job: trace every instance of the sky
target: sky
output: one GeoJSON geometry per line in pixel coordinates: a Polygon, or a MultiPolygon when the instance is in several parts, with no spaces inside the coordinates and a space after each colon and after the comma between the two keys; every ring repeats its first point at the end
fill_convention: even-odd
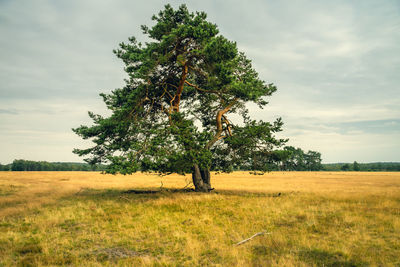
{"type": "Polygon", "coordinates": [[[175,8],[185,3],[191,11],[205,11],[208,15],[208,20],[218,25],[221,34],[229,39],[237,42],[238,48],[250,58],[261,79],[276,85],[278,90],[269,100],[270,104],[263,110],[259,110],[253,105],[249,106],[254,118],[270,121],[281,116],[285,124],[279,136],[291,139],[288,145],[321,152],[324,163],[341,162],[354,162],[400,161],[400,0],[372,1],[276,1],[272,0],[230,1],[215,0],[191,1],[104,1],[94,0],[88,1],[0,0],[0,163],[7,164],[16,159],[81,162],[81,158],[71,152],[73,148],[81,148],[89,145],[70,130],[82,124],[90,125],[91,121],[86,112],[90,110],[100,114],[108,114],[99,93],[107,93],[124,85],[123,63],[111,52],[132,35],[141,40],[146,40],[140,29],[140,25],[154,25],[150,18],[169,3],[175,8]]]}

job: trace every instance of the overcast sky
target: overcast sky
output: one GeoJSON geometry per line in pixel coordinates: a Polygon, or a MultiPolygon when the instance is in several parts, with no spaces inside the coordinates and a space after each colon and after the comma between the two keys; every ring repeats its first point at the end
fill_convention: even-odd
{"type": "Polygon", "coordinates": [[[208,15],[208,20],[217,24],[222,35],[237,42],[239,49],[246,53],[263,80],[277,85],[278,90],[270,99],[270,105],[261,112],[252,107],[255,118],[267,120],[282,117],[285,124],[281,136],[291,139],[289,144],[306,150],[315,150],[322,153],[323,162],[353,162],[400,161],[400,0],[372,1],[241,1],[204,0],[200,1],[54,1],[22,1],[0,0],[0,164],[10,163],[14,159],[57,161],[83,161],[71,152],[73,148],[86,146],[84,142],[72,132],[71,128],[90,123],[87,113],[88,109],[106,115],[105,106],[98,94],[122,86],[124,77],[123,64],[111,51],[131,35],[143,40],[140,24],[152,25],[151,17],[169,3],[176,7],[185,2],[191,11],[205,11],[208,15]]]}

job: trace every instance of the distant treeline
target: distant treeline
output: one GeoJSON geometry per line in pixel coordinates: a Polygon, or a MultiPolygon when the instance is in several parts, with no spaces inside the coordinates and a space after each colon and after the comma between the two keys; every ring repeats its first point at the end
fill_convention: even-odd
{"type": "MultiPolygon", "coordinates": [[[[282,150],[273,151],[268,157],[265,169],[269,171],[385,171],[389,172],[394,171],[400,171],[400,162],[386,162],[364,163],[359,163],[355,161],[352,163],[338,163],[322,164],[321,153],[314,151],[305,152],[300,148],[289,146],[287,146],[282,150]]],[[[250,160],[239,167],[237,170],[248,170],[250,171],[263,169],[258,167],[250,160]]]]}
{"type": "Polygon", "coordinates": [[[394,171],[400,171],[400,162],[386,162],[364,163],[358,163],[355,161],[352,163],[339,163],[323,164],[323,170],[326,171],[385,171],[389,172],[394,171]]]}
{"type": "Polygon", "coordinates": [[[79,163],[57,162],[36,161],[24,160],[20,159],[18,160],[14,160],[11,164],[3,165],[0,164],[0,171],[101,171],[105,170],[106,166],[104,165],[92,165],[85,163],[79,163]]]}
{"type": "MultiPolygon", "coordinates": [[[[364,163],[358,163],[356,160],[352,163],[342,163],[322,164],[321,153],[314,151],[305,152],[300,148],[290,146],[286,146],[283,150],[274,151],[269,157],[267,168],[270,171],[385,171],[389,172],[394,171],[400,171],[400,162],[386,162],[364,163]]],[[[249,165],[240,167],[241,170],[255,170],[249,167],[249,165]]]]}
{"type": "MultiPolygon", "coordinates": [[[[285,147],[284,150],[275,151],[271,154],[265,169],[269,171],[389,171],[400,171],[400,162],[387,162],[365,163],[358,163],[355,161],[352,163],[337,163],[321,164],[321,153],[313,151],[304,152],[301,148],[289,147],[285,147]]],[[[48,162],[44,161],[14,160],[13,163],[4,165],[0,164],[0,171],[102,171],[106,170],[107,165],[92,165],[85,163],[48,162]]],[[[252,171],[257,168],[252,167],[252,162],[250,162],[241,166],[237,170],[245,170],[252,171]]]]}

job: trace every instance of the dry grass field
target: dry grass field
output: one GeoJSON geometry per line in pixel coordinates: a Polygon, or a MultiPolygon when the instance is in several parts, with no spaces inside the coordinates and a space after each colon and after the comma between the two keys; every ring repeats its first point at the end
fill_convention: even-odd
{"type": "Polygon", "coordinates": [[[213,175],[212,184],[216,189],[209,194],[182,191],[190,177],[171,175],[165,177],[149,174],[137,174],[129,176],[115,176],[84,172],[0,172],[0,266],[245,266],[400,266],[400,173],[304,172],[274,172],[256,176],[243,172],[213,175]],[[236,243],[262,231],[270,233],[258,236],[237,247],[236,243]]]}

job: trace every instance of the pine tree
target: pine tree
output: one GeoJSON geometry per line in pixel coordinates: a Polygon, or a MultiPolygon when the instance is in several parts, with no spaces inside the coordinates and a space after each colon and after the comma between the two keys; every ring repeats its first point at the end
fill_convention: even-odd
{"type": "Polygon", "coordinates": [[[88,112],[94,123],[90,126],[81,126],[72,130],[85,139],[91,139],[95,145],[87,149],[75,149],[74,153],[83,156],[90,156],[84,160],[90,163],[110,163],[106,172],[128,174],[139,171],[155,171],[161,174],[178,173],[191,173],[196,191],[211,191],[210,169],[221,171],[231,171],[244,162],[249,162],[253,169],[265,170],[268,157],[274,149],[283,145],[286,140],[276,138],[274,134],[280,131],[283,123],[279,117],[274,123],[251,120],[246,103],[253,102],[261,108],[269,103],[264,99],[276,91],[276,87],[261,80],[244,53],[239,52],[236,43],[228,40],[219,33],[216,25],[207,21],[205,12],[190,13],[184,4],[175,10],[168,4],[164,9],[152,17],[156,24],[152,27],[142,26],[142,32],[152,40],[143,44],[137,41],[135,37],[129,38],[129,43],[121,43],[119,48],[113,52],[125,63],[125,70],[129,76],[124,87],[116,89],[109,94],[101,94],[107,107],[112,111],[112,116],[105,117],[88,112]],[[238,122],[232,122],[230,114],[239,114],[243,120],[238,122]]]}

